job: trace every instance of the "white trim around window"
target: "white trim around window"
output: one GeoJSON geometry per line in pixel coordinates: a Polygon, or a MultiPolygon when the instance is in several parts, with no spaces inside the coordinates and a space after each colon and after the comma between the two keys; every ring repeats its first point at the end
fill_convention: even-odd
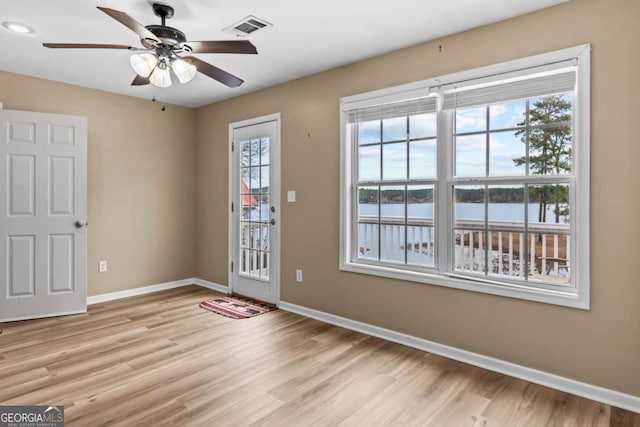
{"type": "MultiPolygon", "coordinates": [[[[340,253],[339,268],[345,271],[392,278],[584,309],[590,308],[589,235],[590,45],[570,48],[367,93],[346,97],[340,100],[341,119],[340,253]],[[464,91],[466,106],[481,104],[486,97],[488,106],[492,103],[490,86],[500,81],[508,99],[533,98],[540,87],[540,96],[559,91],[554,87],[576,86],[571,92],[571,172],[555,176],[530,174],[528,162],[526,176],[492,177],[488,165],[486,176],[481,178],[455,176],[455,106],[455,98],[451,97],[452,90],[464,91]],[[545,253],[540,254],[534,242],[526,225],[519,238],[523,242],[518,257],[525,258],[526,272],[522,272],[523,279],[489,274],[489,255],[484,254],[484,275],[456,266],[456,242],[453,229],[455,224],[453,190],[457,186],[469,186],[475,183],[490,186],[523,184],[525,197],[529,197],[528,189],[540,185],[567,185],[569,197],[570,221],[565,253],[567,274],[570,259],[570,282],[559,286],[550,281],[527,281],[535,269],[559,272],[557,246],[552,259],[545,253]],[[413,179],[408,165],[406,179],[385,180],[382,176],[385,141],[382,129],[379,147],[374,144],[373,149],[380,152],[380,177],[360,179],[358,150],[363,148],[353,124],[359,125],[365,120],[407,115],[407,154],[412,141],[410,115],[428,111],[435,98],[437,106],[437,149],[435,178],[413,179]],[[360,189],[364,187],[378,188],[378,238],[383,239],[380,230],[383,224],[380,201],[383,187],[404,186],[404,239],[404,262],[389,262],[381,257],[382,243],[378,241],[377,258],[370,259],[357,253],[363,251],[358,238],[360,189]],[[430,263],[409,262],[407,253],[412,244],[409,238],[409,229],[415,235],[419,226],[433,222],[429,246],[436,249],[430,263]],[[407,207],[410,186],[415,189],[420,185],[432,188],[432,217],[416,223],[416,218],[409,218],[407,207]],[[482,89],[473,92],[476,85],[482,89]],[[535,262],[547,264],[536,266],[535,262]]],[[[484,245],[494,245],[485,220],[484,245]]],[[[458,235],[464,250],[465,240],[475,238],[472,231],[469,235],[458,235]]],[[[469,242],[468,251],[473,255],[474,242],[469,242]]],[[[423,241],[421,234],[416,243],[420,249],[423,241]]],[[[487,142],[491,132],[487,123],[487,142]]],[[[498,271],[502,271],[503,266],[500,260],[498,271]]],[[[526,198],[523,204],[534,200],[526,198]]]]}

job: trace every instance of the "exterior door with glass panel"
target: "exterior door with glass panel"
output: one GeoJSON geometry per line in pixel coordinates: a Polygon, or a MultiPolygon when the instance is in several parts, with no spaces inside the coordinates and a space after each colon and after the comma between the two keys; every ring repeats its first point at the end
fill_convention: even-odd
{"type": "Polygon", "coordinates": [[[232,229],[230,234],[232,259],[231,272],[231,292],[270,303],[276,303],[278,299],[279,257],[279,190],[279,165],[278,116],[269,117],[230,125],[232,144],[231,158],[232,164],[231,170],[232,229]]]}
{"type": "Polygon", "coordinates": [[[86,189],[87,123],[85,118],[40,113],[0,110],[0,238],[0,321],[7,321],[86,312],[86,235],[87,201],[86,189]]]}

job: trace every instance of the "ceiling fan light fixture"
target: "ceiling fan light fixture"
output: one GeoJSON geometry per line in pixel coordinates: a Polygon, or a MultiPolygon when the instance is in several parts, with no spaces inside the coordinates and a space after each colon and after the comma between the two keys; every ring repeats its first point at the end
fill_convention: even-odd
{"type": "Polygon", "coordinates": [[[193,65],[182,59],[179,58],[174,60],[172,64],[172,68],[174,72],[181,84],[184,84],[192,80],[195,76],[197,72],[197,68],[193,65]]]}
{"type": "Polygon", "coordinates": [[[165,88],[171,86],[172,82],[170,72],[170,68],[160,68],[158,65],[150,75],[150,83],[156,87],[165,88]]]}
{"type": "Polygon", "coordinates": [[[156,66],[158,61],[155,55],[148,53],[144,53],[140,54],[135,54],[130,57],[130,62],[133,69],[137,74],[143,77],[149,77],[156,66]]]}

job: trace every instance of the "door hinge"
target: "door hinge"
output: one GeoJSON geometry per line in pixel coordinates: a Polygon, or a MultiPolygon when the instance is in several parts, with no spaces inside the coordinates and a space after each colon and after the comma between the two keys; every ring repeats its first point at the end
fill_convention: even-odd
{"type": "Polygon", "coordinates": [[[231,206],[231,211],[234,212],[234,204],[232,201],[231,206]]]}
{"type": "Polygon", "coordinates": [[[231,262],[231,270],[232,274],[234,270],[234,264],[235,263],[231,262]]]}
{"type": "Polygon", "coordinates": [[[232,143],[232,153],[234,151],[234,147],[235,143],[233,141],[232,143]]]}

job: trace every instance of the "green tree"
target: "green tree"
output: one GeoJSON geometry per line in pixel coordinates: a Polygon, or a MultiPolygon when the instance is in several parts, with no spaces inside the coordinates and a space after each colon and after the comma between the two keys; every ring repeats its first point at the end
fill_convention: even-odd
{"type": "MultiPolygon", "coordinates": [[[[550,175],[555,175],[571,171],[572,142],[571,119],[571,100],[566,95],[556,95],[541,98],[534,101],[529,108],[528,126],[516,133],[526,145],[528,138],[529,150],[529,170],[531,174],[550,175]]],[[[555,222],[559,224],[561,216],[568,216],[568,194],[567,187],[563,185],[544,185],[530,189],[530,198],[539,202],[538,221],[546,222],[547,205],[554,205],[555,222]]],[[[514,159],[514,163],[519,166],[526,163],[526,156],[514,159]]],[[[527,119],[527,112],[524,112],[525,118],[518,126],[525,126],[527,119]]]]}

